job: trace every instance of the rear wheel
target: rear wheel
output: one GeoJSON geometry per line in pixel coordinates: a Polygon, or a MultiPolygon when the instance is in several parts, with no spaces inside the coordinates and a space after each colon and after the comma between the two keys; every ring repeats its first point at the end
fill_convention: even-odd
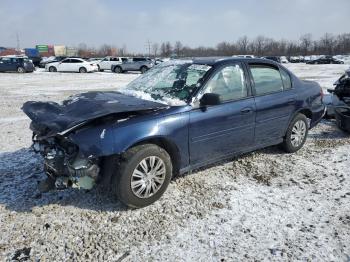
{"type": "Polygon", "coordinates": [[[292,153],[298,151],[304,144],[306,140],[308,132],[308,121],[305,115],[301,114],[297,114],[294,118],[290,123],[283,141],[282,146],[285,151],[289,153],[292,153]]]}
{"type": "Polygon", "coordinates": [[[153,203],[161,197],[169,185],[172,175],[172,164],[170,156],[165,150],[158,146],[153,144],[145,144],[143,145],[135,146],[123,154],[114,175],[113,187],[117,196],[121,202],[130,207],[137,208],[144,207],[153,203]]]}
{"type": "Polygon", "coordinates": [[[87,69],[85,67],[81,67],[79,70],[79,73],[87,73],[87,69]]]}
{"type": "Polygon", "coordinates": [[[18,67],[17,70],[18,73],[25,73],[25,69],[22,67],[18,67]]]}
{"type": "Polygon", "coordinates": [[[141,73],[143,74],[149,69],[145,66],[142,66],[140,69],[141,73]]]}
{"type": "Polygon", "coordinates": [[[49,67],[49,72],[57,72],[57,68],[53,66],[49,67]]]}
{"type": "Polygon", "coordinates": [[[117,66],[114,68],[114,72],[117,73],[122,73],[123,71],[121,67],[119,66],[117,66]]]}

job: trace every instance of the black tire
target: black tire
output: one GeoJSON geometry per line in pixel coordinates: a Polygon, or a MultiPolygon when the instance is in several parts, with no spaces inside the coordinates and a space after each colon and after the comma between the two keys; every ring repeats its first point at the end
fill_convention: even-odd
{"type": "Polygon", "coordinates": [[[308,133],[309,126],[308,121],[308,120],[305,115],[298,113],[293,119],[290,123],[286,132],[283,143],[281,145],[284,150],[288,153],[293,153],[299,150],[305,143],[308,133]],[[297,124],[302,122],[305,126],[305,131],[303,135],[300,136],[303,137],[296,141],[298,142],[293,142],[292,135],[295,135],[293,128],[295,128],[297,124]]]}
{"type": "Polygon", "coordinates": [[[148,68],[146,66],[142,66],[140,69],[140,72],[143,74],[148,71],[148,68]]]}
{"type": "Polygon", "coordinates": [[[20,73],[25,73],[26,72],[24,68],[20,66],[17,68],[17,72],[20,73]]]}
{"type": "Polygon", "coordinates": [[[117,66],[114,68],[114,72],[117,73],[123,73],[123,71],[121,67],[119,66],[117,66]]]}
{"type": "Polygon", "coordinates": [[[87,73],[87,69],[85,67],[81,67],[80,69],[79,67],[79,73],[87,73]]]}
{"type": "Polygon", "coordinates": [[[49,68],[49,72],[57,72],[57,68],[53,66],[50,66],[49,68]]]}
{"type": "Polygon", "coordinates": [[[98,70],[99,72],[103,72],[104,70],[99,67],[101,66],[97,65],[98,70]]]}
{"type": "Polygon", "coordinates": [[[147,206],[153,203],[159,199],[163,194],[167,188],[169,184],[172,177],[172,164],[171,159],[169,155],[165,150],[158,146],[153,144],[143,144],[131,148],[124,153],[121,157],[117,166],[116,172],[114,172],[112,179],[112,188],[121,202],[129,207],[135,208],[139,208],[147,206]],[[133,176],[134,171],[144,159],[154,156],[162,160],[165,168],[164,182],[160,184],[159,189],[152,195],[148,197],[142,198],[138,197],[133,191],[131,187],[131,183],[133,176]]]}

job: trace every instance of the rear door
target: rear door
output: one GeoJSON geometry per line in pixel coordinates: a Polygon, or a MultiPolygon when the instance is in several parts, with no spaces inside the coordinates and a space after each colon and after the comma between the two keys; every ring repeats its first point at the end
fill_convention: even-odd
{"type": "Polygon", "coordinates": [[[250,91],[250,87],[246,80],[246,76],[242,64],[238,63],[231,63],[225,65],[214,72],[212,76],[203,89],[202,94],[209,93],[214,93],[219,95],[221,104],[202,108],[198,105],[194,107],[190,113],[189,141],[191,166],[201,164],[224,157],[232,153],[243,151],[252,146],[254,139],[255,113],[255,103],[250,91]]]}
{"type": "Polygon", "coordinates": [[[79,69],[82,67],[84,67],[84,65],[83,61],[82,61],[78,59],[71,59],[70,62],[70,71],[79,72],[79,69]]]}
{"type": "Polygon", "coordinates": [[[288,72],[273,64],[258,64],[250,63],[249,65],[256,105],[256,116],[255,139],[255,145],[264,144],[276,141],[284,136],[291,116],[296,109],[297,94],[292,86],[291,79],[288,72]]]}

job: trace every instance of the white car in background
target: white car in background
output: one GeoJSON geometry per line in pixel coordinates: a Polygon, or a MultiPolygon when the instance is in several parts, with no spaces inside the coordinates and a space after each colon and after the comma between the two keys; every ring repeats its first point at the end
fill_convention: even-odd
{"type": "Polygon", "coordinates": [[[57,62],[53,62],[48,64],[45,66],[45,70],[51,72],[75,72],[84,73],[97,71],[98,69],[97,65],[80,58],[66,58],[61,61],[57,62]]]}
{"type": "Polygon", "coordinates": [[[289,63],[288,58],[287,60],[286,56],[281,56],[280,59],[281,63],[289,63]]]}
{"type": "Polygon", "coordinates": [[[111,70],[112,66],[114,65],[121,64],[128,61],[128,58],[126,57],[106,57],[97,64],[98,68],[99,71],[110,70],[111,70]]]}

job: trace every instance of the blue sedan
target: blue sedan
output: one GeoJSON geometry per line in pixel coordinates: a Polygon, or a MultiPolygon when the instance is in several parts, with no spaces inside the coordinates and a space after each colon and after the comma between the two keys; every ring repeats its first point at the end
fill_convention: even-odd
{"type": "Polygon", "coordinates": [[[120,201],[128,206],[136,208],[150,205],[161,197],[173,176],[237,155],[273,145],[280,145],[288,153],[296,152],[304,145],[309,129],[314,127],[324,115],[325,107],[322,101],[323,95],[322,90],[317,83],[299,79],[280,64],[264,59],[228,58],[204,58],[206,59],[176,60],[159,64],[118,92],[90,92],[74,96],[61,103],[28,101],[24,104],[23,110],[32,119],[33,143],[34,149],[43,156],[45,169],[48,177],[40,186],[43,192],[52,188],[76,187],[90,189],[97,183],[110,186],[120,201]]]}

